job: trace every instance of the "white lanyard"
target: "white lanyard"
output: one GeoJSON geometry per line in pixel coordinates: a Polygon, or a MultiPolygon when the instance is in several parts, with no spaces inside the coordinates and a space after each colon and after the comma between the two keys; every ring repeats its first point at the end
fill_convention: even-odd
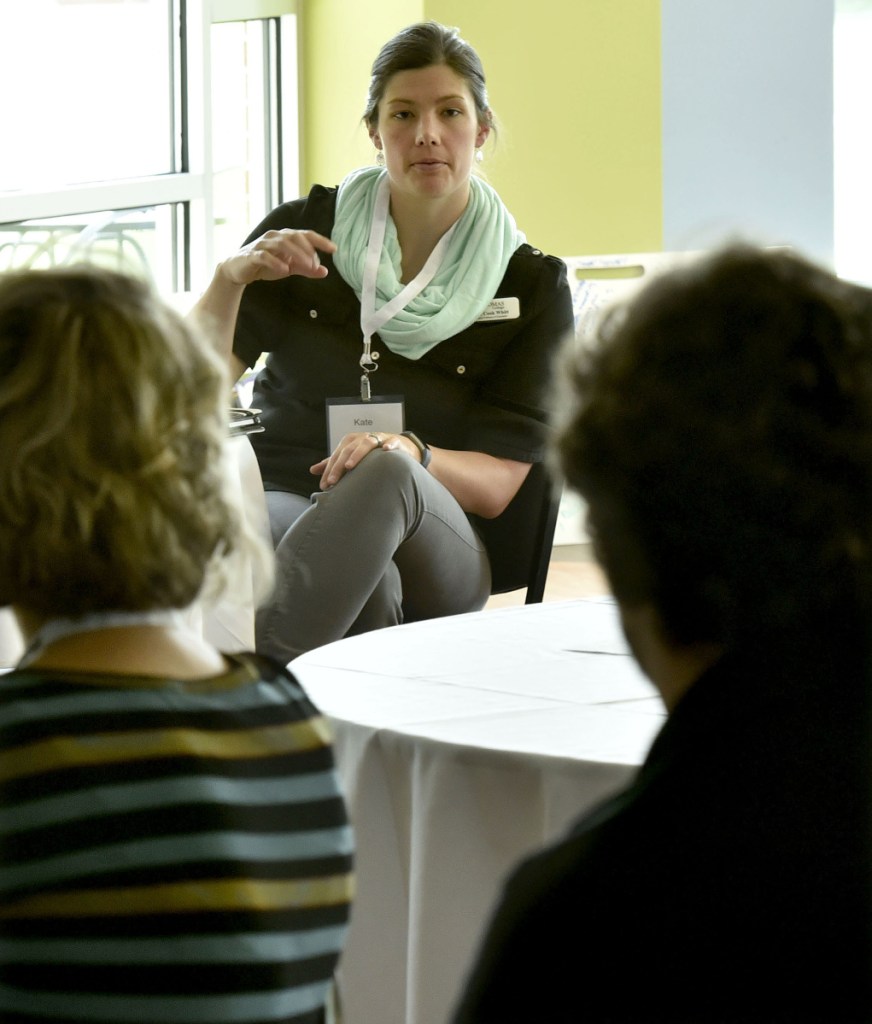
{"type": "Polygon", "coordinates": [[[364,268],[361,296],[361,315],[360,320],[363,337],[363,353],[360,360],[360,365],[364,372],[361,378],[361,401],[370,401],[369,374],[379,368],[371,356],[371,337],[397,313],[408,305],[432,280],[441,265],[457,222],[446,231],[432,251],[420,272],[395,296],[377,310],[375,309],[376,285],[388,215],[390,198],[389,180],[386,175],[378,186],[364,268]]]}
{"type": "Polygon", "coordinates": [[[58,640],[68,636],[95,631],[128,626],[150,625],[169,626],[179,626],[185,621],[181,611],[161,609],[147,611],[121,611],[90,613],[76,618],[59,618],[48,620],[36,631],[17,665],[18,669],[26,668],[40,657],[48,647],[58,640]]]}

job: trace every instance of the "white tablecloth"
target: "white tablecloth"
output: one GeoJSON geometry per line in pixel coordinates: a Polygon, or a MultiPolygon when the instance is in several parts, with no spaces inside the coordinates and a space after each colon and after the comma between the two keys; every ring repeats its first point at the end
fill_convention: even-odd
{"type": "Polygon", "coordinates": [[[558,835],[582,812],[625,783],[644,756],[665,715],[658,696],[628,654],[612,600],[598,599],[507,608],[392,628],[337,642],[296,659],[290,667],[335,726],[337,759],[356,829],[358,894],[340,975],[346,1024],[445,1024],[506,872],[523,855],[558,835]]]}

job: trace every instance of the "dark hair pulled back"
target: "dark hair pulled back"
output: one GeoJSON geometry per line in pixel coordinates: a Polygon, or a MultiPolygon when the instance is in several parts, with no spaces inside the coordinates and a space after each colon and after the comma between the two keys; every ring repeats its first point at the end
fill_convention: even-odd
{"type": "Polygon", "coordinates": [[[434,21],[412,24],[399,32],[382,47],[372,66],[370,84],[366,107],[363,118],[368,128],[375,128],[378,122],[379,106],[389,81],[396,73],[439,65],[446,65],[466,82],[474,101],[479,123],[490,128],[494,127],[492,112],[489,107],[484,72],[480,58],[472,46],[461,38],[457,29],[444,26],[434,21]]]}

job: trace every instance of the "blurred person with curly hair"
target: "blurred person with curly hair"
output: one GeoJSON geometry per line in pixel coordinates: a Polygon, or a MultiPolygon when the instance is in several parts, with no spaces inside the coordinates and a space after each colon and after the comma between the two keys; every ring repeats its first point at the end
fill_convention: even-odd
{"type": "Polygon", "coordinates": [[[736,246],[655,281],[633,302],[606,315],[592,350],[570,354],[557,457],[568,481],[586,499],[592,542],[607,574],[634,655],[663,697],[669,716],[631,786],[581,819],[561,841],[523,863],[508,881],[454,1021],[458,1024],[527,1021],[687,1022],[872,1020],[872,697],[872,295],[789,253],[736,246]]]}
{"type": "Polygon", "coordinates": [[[220,589],[230,555],[248,540],[224,483],[227,375],[211,344],[154,296],[144,282],[85,266],[6,274],[0,282],[0,605],[12,607],[28,646],[20,664],[0,679],[0,1016],[5,1021],[319,1022],[347,924],[350,889],[350,834],[324,723],[292,675],[254,654],[223,655],[186,628],[182,611],[209,588],[220,589]]]}

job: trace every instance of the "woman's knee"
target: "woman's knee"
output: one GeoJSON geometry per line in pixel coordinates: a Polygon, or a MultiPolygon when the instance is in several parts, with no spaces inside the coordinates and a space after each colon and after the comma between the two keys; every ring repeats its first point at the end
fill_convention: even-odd
{"type": "Polygon", "coordinates": [[[422,469],[403,451],[377,451],[372,453],[342,479],[341,484],[346,484],[346,491],[355,491],[374,492],[380,494],[403,493],[416,486],[415,477],[422,469]]]}
{"type": "Polygon", "coordinates": [[[420,466],[403,451],[396,450],[374,452],[376,457],[365,461],[370,461],[370,471],[384,481],[391,481],[402,484],[414,479],[417,473],[421,471],[420,466]]]}

